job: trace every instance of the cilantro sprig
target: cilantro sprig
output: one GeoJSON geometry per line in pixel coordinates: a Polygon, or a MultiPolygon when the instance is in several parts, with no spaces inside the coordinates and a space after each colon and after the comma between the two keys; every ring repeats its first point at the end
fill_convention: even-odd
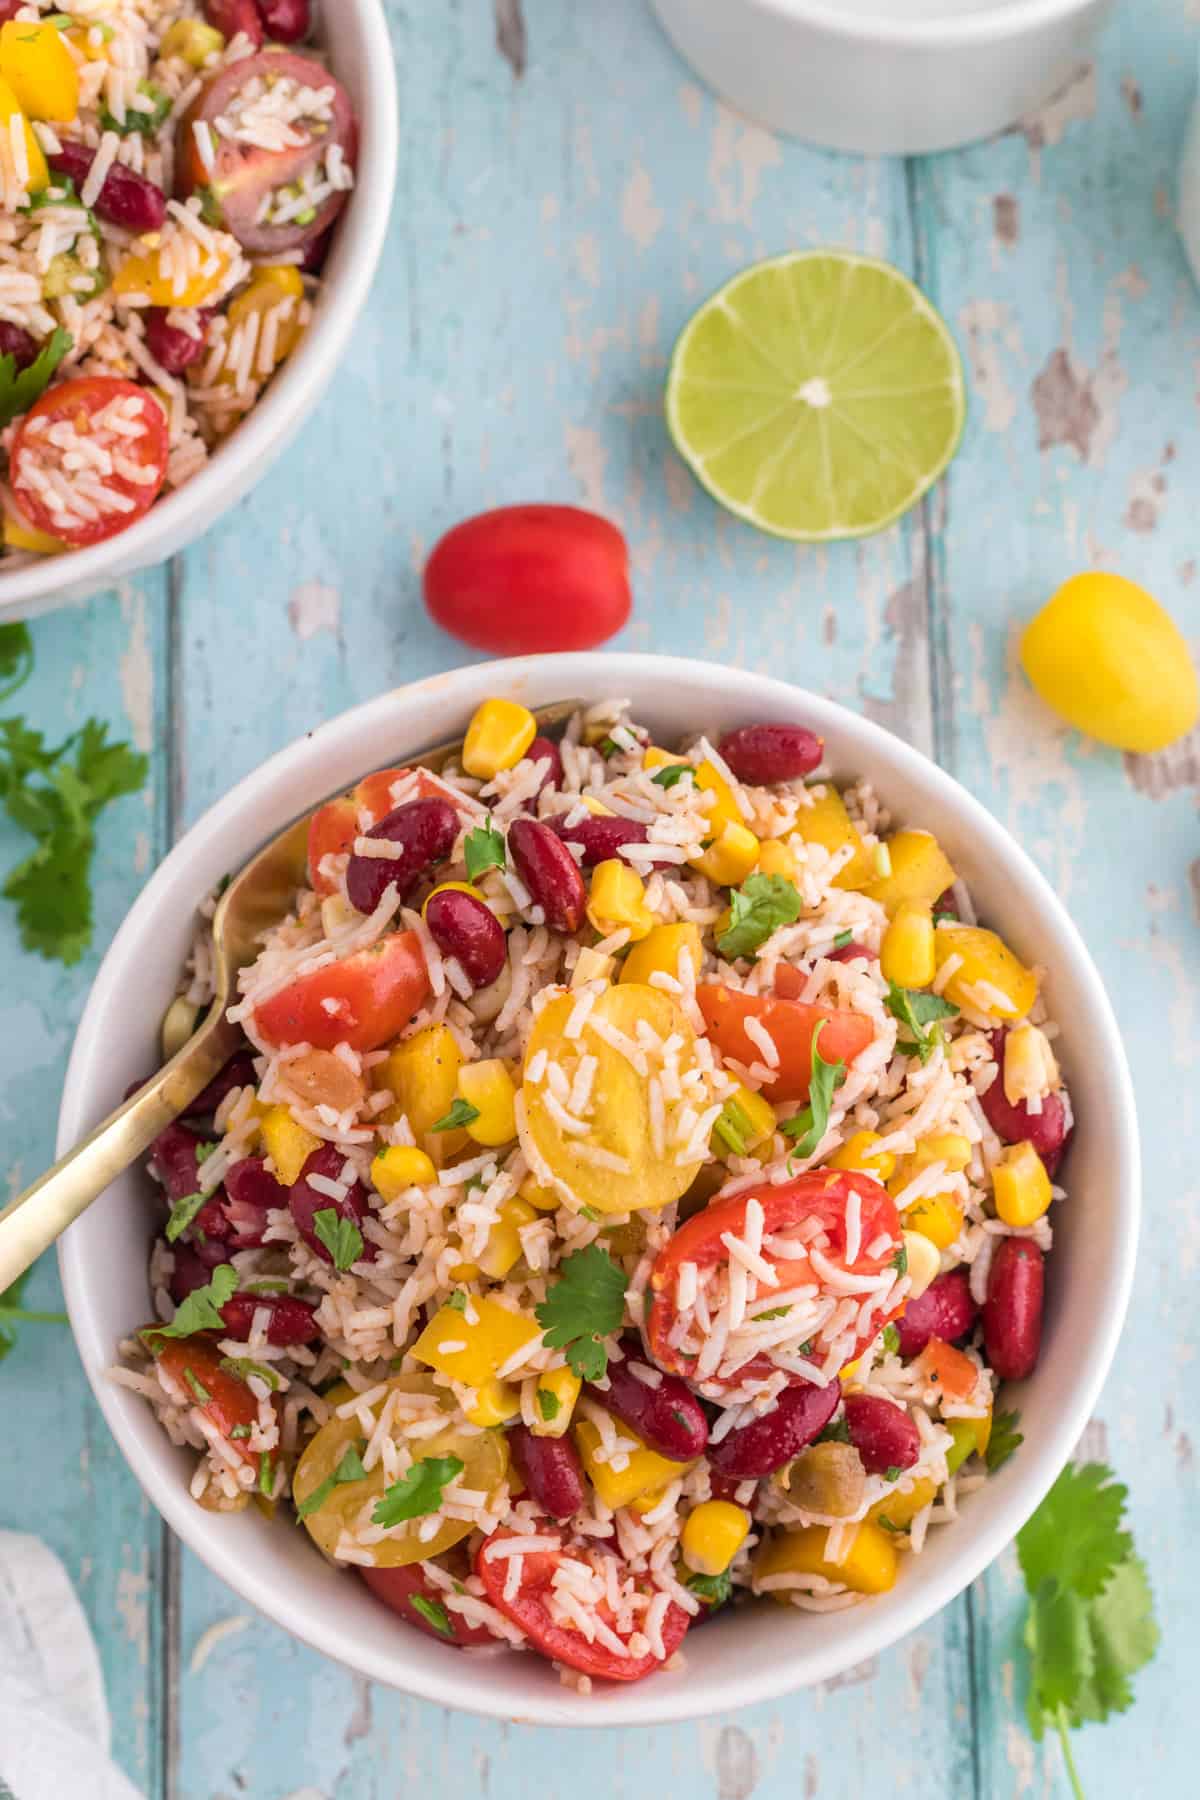
{"type": "Polygon", "coordinates": [[[170,1243],[174,1243],[193,1222],[205,1204],[207,1197],[203,1192],[198,1191],[182,1197],[173,1204],[165,1228],[165,1238],[170,1243]]]}
{"type": "Polygon", "coordinates": [[[795,922],[801,911],[801,898],[795,886],[781,875],[751,874],[740,887],[730,892],[730,925],[718,938],[718,948],[728,960],[751,956],[781,927],[795,922]]]}
{"type": "Polygon", "coordinates": [[[463,1097],[456,1097],[447,1113],[430,1127],[431,1132],[442,1132],[463,1128],[476,1120],[480,1115],[479,1109],[463,1097]]]}
{"type": "Polygon", "coordinates": [[[732,1576],[727,1569],[716,1575],[690,1574],[686,1582],[687,1588],[707,1603],[710,1608],[714,1610],[728,1602],[732,1593],[732,1576]]]}
{"type": "Polygon", "coordinates": [[[671,763],[660,768],[651,775],[651,781],[668,791],[686,777],[694,777],[694,769],[688,763],[671,763]]]}
{"type": "Polygon", "coordinates": [[[180,1339],[209,1329],[224,1330],[221,1310],[231,1298],[237,1286],[237,1274],[231,1264],[223,1264],[214,1269],[210,1283],[192,1291],[180,1304],[170,1325],[149,1327],[141,1334],[148,1342],[152,1339],[180,1339]]]}
{"type": "Polygon", "coordinates": [[[363,1254],[364,1244],[363,1235],[354,1221],[339,1214],[334,1207],[317,1210],[313,1216],[313,1229],[316,1236],[329,1255],[339,1273],[348,1270],[363,1254]]]}
{"type": "Polygon", "coordinates": [[[0,429],[6,427],[15,418],[28,411],[48,387],[61,362],[73,345],[73,337],[61,328],[56,328],[43,346],[36,359],[23,370],[18,370],[15,358],[10,351],[0,356],[0,429]]]}
{"type": "Polygon", "coordinates": [[[806,1159],[814,1154],[827,1130],[834,1092],[846,1080],[846,1063],[842,1060],[826,1061],[820,1053],[819,1038],[827,1020],[821,1019],[814,1027],[811,1043],[811,1072],[808,1104],[790,1119],[782,1123],[779,1129],[786,1136],[796,1140],[789,1156],[789,1163],[793,1158],[806,1159]]]}
{"type": "Polygon", "coordinates": [[[468,879],[472,882],[493,867],[503,869],[506,865],[506,843],[504,833],[492,825],[492,817],[489,812],[485,825],[474,829],[467,834],[464,843],[464,857],[468,879]]]}
{"type": "Polygon", "coordinates": [[[943,1039],[939,1021],[958,1015],[959,1007],[935,994],[901,987],[891,981],[885,1003],[888,1009],[909,1034],[907,1038],[898,1038],[897,1048],[907,1055],[917,1055],[924,1066],[943,1039]]]}
{"type": "Polygon", "coordinates": [[[568,1365],[582,1380],[602,1380],[607,1368],[607,1351],[603,1339],[618,1330],[622,1322],[627,1281],[623,1270],[595,1243],[564,1258],[558,1269],[559,1279],[549,1287],[545,1300],[535,1308],[538,1322],[543,1328],[546,1347],[565,1349],[568,1365]]]}
{"type": "Polygon", "coordinates": [[[405,1475],[387,1488],[373,1510],[372,1521],[385,1528],[436,1512],[440,1508],[444,1488],[463,1472],[465,1465],[457,1455],[439,1458],[429,1458],[416,1462],[405,1475]]]}
{"type": "Polygon", "coordinates": [[[25,683],[33,669],[33,647],[31,635],[27,624],[14,622],[0,625],[0,702],[6,701],[25,683]]]}
{"type": "Polygon", "coordinates": [[[296,1510],[297,1518],[302,1521],[312,1513],[319,1510],[338,1486],[365,1479],[367,1473],[362,1463],[359,1445],[351,1444],[346,1449],[333,1473],[315,1487],[305,1499],[297,1503],[296,1510]]]}
{"type": "Polygon", "coordinates": [[[455,1633],[447,1611],[443,1604],[420,1593],[409,1595],[409,1604],[433,1629],[446,1638],[453,1640],[455,1633]]]}
{"type": "Polygon", "coordinates": [[[1017,1428],[1020,1421],[1020,1413],[1016,1411],[994,1413],[992,1426],[984,1456],[984,1460],[990,1473],[994,1473],[1009,1459],[1024,1441],[1023,1434],[1017,1428]]]}
{"type": "Polygon", "coordinates": [[[22,1304],[22,1295],[31,1272],[27,1271],[11,1285],[0,1293],[0,1362],[8,1355],[15,1345],[18,1327],[24,1323],[67,1323],[67,1314],[60,1312],[29,1309],[22,1304]]]}

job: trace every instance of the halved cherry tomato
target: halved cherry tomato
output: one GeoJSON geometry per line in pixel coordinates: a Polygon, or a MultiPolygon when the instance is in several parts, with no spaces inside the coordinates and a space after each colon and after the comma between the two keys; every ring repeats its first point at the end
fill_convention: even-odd
{"type": "Polygon", "coordinates": [[[159,494],[166,476],[170,436],[164,410],[153,394],[129,381],[105,375],[73,378],[49,389],[26,413],[17,431],[10,455],[10,480],[21,510],[34,527],[74,547],[90,546],[115,536],[144,515],[159,494]],[[82,486],[82,474],[63,468],[67,450],[51,442],[47,434],[57,425],[66,425],[95,447],[119,459],[116,468],[98,478],[100,487],[118,498],[116,506],[82,486]],[[65,478],[81,494],[79,507],[58,513],[34,478],[38,471],[65,478]],[[128,423],[137,428],[134,436],[111,429],[104,417],[107,407],[126,401],[128,423]],[[121,461],[133,474],[120,472],[121,461]]]}
{"type": "Polygon", "coordinates": [[[701,984],[696,995],[705,1020],[707,1034],[724,1058],[733,1058],[746,1065],[764,1061],[762,1053],[745,1029],[746,1018],[755,1019],[766,1029],[779,1051],[780,1064],[770,1080],[762,1082],[762,1091],[774,1102],[807,1099],[812,1071],[812,1040],[815,1027],[824,1020],[819,1042],[822,1058],[827,1062],[843,1061],[849,1066],[871,1043],[874,1033],[870,1018],[852,1011],[811,1004],[775,995],[752,995],[719,984],[701,984]]]}
{"type": "MultiPolygon", "coordinates": [[[[546,1600],[557,1568],[572,1553],[559,1536],[559,1550],[523,1554],[521,1579],[515,1597],[504,1597],[509,1560],[492,1556],[493,1549],[516,1534],[504,1529],[494,1532],[480,1547],[476,1560],[476,1571],[485,1587],[489,1601],[524,1631],[535,1649],[548,1658],[599,1679],[628,1682],[640,1680],[663,1665],[653,1654],[623,1657],[601,1643],[589,1642],[582,1632],[555,1622],[546,1600]]],[[[663,1644],[669,1659],[682,1642],[692,1619],[675,1603],[669,1605],[662,1624],[663,1644]]],[[[597,1610],[611,1630],[614,1620],[605,1602],[597,1610]]],[[[552,1535],[547,1528],[539,1526],[537,1536],[552,1535]]]]}
{"type": "Polygon", "coordinates": [[[460,640],[499,655],[590,649],[623,627],[631,609],[627,545],[618,528],[596,514],[570,506],[541,504],[503,507],[465,520],[446,534],[435,547],[424,569],[423,584],[426,607],[437,624],[460,640]]]}
{"type": "Polygon", "coordinates": [[[173,1341],[150,1338],[151,1345],[159,1345],[155,1352],[157,1361],[177,1385],[188,1393],[190,1403],[200,1405],[205,1415],[242,1459],[259,1468],[260,1454],[246,1449],[246,1435],[230,1436],[236,1428],[254,1426],[258,1419],[258,1403],[245,1382],[221,1366],[220,1352],[212,1340],[198,1335],[173,1341]]]}
{"type": "Polygon", "coordinates": [[[376,1597],[411,1625],[444,1643],[457,1647],[470,1647],[496,1643],[494,1635],[484,1627],[469,1625],[461,1614],[446,1608],[442,1591],[429,1580],[421,1562],[391,1567],[360,1567],[359,1572],[368,1587],[376,1597]],[[415,1603],[422,1599],[430,1609],[426,1614],[415,1603]],[[448,1629],[442,1629],[441,1621],[444,1616],[448,1629]]]}
{"type": "MultiPolygon", "coordinates": [[[[336,891],[336,882],[319,871],[325,855],[349,854],[356,837],[376,823],[392,810],[391,788],[395,782],[410,772],[402,767],[379,770],[365,777],[349,794],[327,803],[313,814],[309,824],[308,847],[308,874],[311,887],[323,897],[336,891]]],[[[417,795],[421,797],[447,796],[447,788],[422,769],[418,774],[417,795]]]]}
{"type": "Polygon", "coordinates": [[[262,1041],[273,1046],[306,1042],[315,1048],[332,1049],[342,1042],[363,1053],[393,1040],[410,1021],[429,993],[428,971],[418,936],[413,932],[391,933],[370,947],[297,978],[253,1009],[257,1032],[262,1041]]]}
{"type": "Polygon", "coordinates": [[[260,206],[269,195],[296,182],[323,160],[331,146],[340,146],[346,164],[353,169],[357,155],[357,124],[349,95],[328,69],[314,60],[275,46],[228,65],[207,83],[179,126],[177,183],[184,195],[205,189],[217,222],[255,255],[268,258],[305,247],[319,239],[337,217],[349,195],[345,189],[335,190],[307,219],[274,224],[259,220],[260,206]],[[260,80],[268,87],[286,77],[309,89],[333,88],[330,122],[296,127],[305,133],[303,144],[276,152],[227,138],[214,125],[251,81],[260,80]],[[193,127],[200,122],[208,125],[216,159],[211,170],[205,167],[193,127]]]}
{"type": "MultiPolygon", "coordinates": [[[[730,1261],[723,1236],[744,1234],[747,1202],[753,1198],[761,1204],[764,1214],[763,1241],[817,1219],[829,1238],[823,1254],[833,1263],[859,1277],[879,1275],[893,1261],[902,1244],[901,1221],[893,1199],[881,1185],[864,1174],[823,1169],[809,1171],[780,1186],[762,1186],[714,1202],[679,1226],[659,1254],[650,1273],[652,1299],[645,1333],[650,1354],[663,1370],[688,1376],[696,1357],[675,1347],[671,1340],[677,1318],[678,1270],[683,1263],[693,1263],[702,1271],[730,1261]],[[860,1249],[853,1262],[846,1262],[846,1204],[853,1192],[859,1197],[860,1249]],[[885,1240],[879,1254],[866,1253],[880,1239],[885,1240]]],[[[779,1302],[786,1302],[788,1288],[820,1281],[806,1255],[780,1260],[765,1246],[762,1255],[780,1274],[779,1302]]],[[[868,1332],[859,1337],[846,1360],[852,1362],[904,1305],[873,1312],[868,1332]]],[[[771,1373],[775,1365],[764,1351],[738,1369],[736,1381],[771,1373]]],[[[715,1377],[706,1380],[705,1389],[729,1385],[715,1377]]],[[[812,1360],[822,1359],[819,1343],[812,1360]]]]}

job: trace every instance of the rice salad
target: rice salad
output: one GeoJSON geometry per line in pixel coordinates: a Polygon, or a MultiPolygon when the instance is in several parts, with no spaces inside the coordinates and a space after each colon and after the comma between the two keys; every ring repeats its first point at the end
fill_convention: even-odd
{"type": "MultiPolygon", "coordinates": [[[[196,1451],[191,1496],[209,1510],[282,1512],[409,1624],[461,1649],[503,1645],[540,1652],[578,1689],[680,1666],[686,1631],[757,1596],[816,1613],[850,1607],[902,1580],[905,1562],[1021,1439],[996,1390],[1036,1367],[1051,1209],[1073,1121],[1036,970],[977,919],[947,852],[918,822],[895,825],[866,783],[835,784],[812,732],[769,721],[666,749],[615,700],[580,709],[553,742],[522,705],[496,698],[477,709],[456,763],[379,771],[311,816],[306,883],[239,982],[244,1049],[151,1152],[160,1217],[150,1268],[157,1320],[128,1339],[115,1378],[147,1398],[173,1441],[196,1451]]],[[[184,986],[165,1023],[167,1050],[189,1034],[212,992],[204,920],[184,986]]]]}
{"type": "Polygon", "coordinates": [[[186,484],[252,408],[309,325],[329,238],[354,182],[358,128],[349,96],[308,40],[314,24],[309,0],[77,0],[65,11],[51,0],[0,0],[0,501],[4,513],[0,567],[105,541],[137,522],[161,494],[186,484]]]}

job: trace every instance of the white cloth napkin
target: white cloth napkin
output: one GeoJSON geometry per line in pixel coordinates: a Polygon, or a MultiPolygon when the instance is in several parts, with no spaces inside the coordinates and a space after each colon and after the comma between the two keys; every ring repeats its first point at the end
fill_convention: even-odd
{"type": "Polygon", "coordinates": [[[109,1759],[110,1722],[97,1650],[85,1616],[61,1561],[42,1543],[31,1536],[0,1532],[0,1800],[143,1800],[134,1787],[109,1759]]]}

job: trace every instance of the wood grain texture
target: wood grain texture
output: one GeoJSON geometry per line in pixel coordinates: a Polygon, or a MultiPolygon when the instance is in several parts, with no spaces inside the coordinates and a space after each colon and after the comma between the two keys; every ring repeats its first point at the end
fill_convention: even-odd
{"type": "MultiPolygon", "coordinates": [[[[1060,731],[1032,700],[1015,667],[1015,626],[1061,578],[1094,560],[1146,580],[1195,636],[1196,365],[1200,309],[1171,225],[1172,168],[1193,80],[1194,32],[1183,0],[1140,0],[1107,36],[1099,62],[1024,129],[964,152],[907,164],[830,158],[740,121],[692,82],[638,0],[410,0],[388,6],[400,75],[403,135],[396,214],[374,299],[342,371],[304,438],[223,525],[169,569],[40,625],[30,707],[46,724],[98,710],[154,748],[153,786],[106,820],[98,901],[98,950],[169,839],[254,765],[322,716],[470,655],[426,624],[417,583],[422,554],[448,524],[488,504],[533,497],[583,501],[617,517],[633,545],[637,609],[621,643],[773,671],[859,707],[957,772],[1033,851],[1087,933],[1129,1034],[1146,1140],[1149,1224],[1126,1345],[1090,1435],[1127,1477],[1170,1648],[1143,1678],[1132,1717],[1082,1734],[1077,1755],[1091,1797],[1142,1792],[1148,1755],[1175,1791],[1194,1785],[1184,1746],[1200,1656],[1186,1604],[1200,1537],[1195,1458],[1196,1128],[1185,1099],[1198,1058],[1196,752],[1127,761],[1060,731]],[[672,340],[699,299],[756,256],[826,242],[889,256],[923,283],[957,332],[971,371],[971,415],[963,448],[942,488],[900,526],[870,542],[807,551],[772,542],[718,512],[672,455],[661,420],[661,389],[672,340]]],[[[476,1800],[633,1800],[648,1793],[837,1800],[876,1790],[927,1800],[1063,1792],[1057,1754],[1028,1740],[1016,1667],[1017,1580],[1010,1556],[929,1626],[876,1662],[784,1702],[680,1728],[572,1735],[490,1725],[369,1687],[252,1617],[191,1673],[195,1644],[241,1605],[152,1520],[91,1405],[66,1335],[27,1334],[0,1376],[11,1405],[48,1408],[59,1429],[20,1439],[26,1479],[4,1483],[0,1522],[42,1531],[69,1561],[102,1644],[120,1760],[153,1800],[385,1800],[423,1788],[476,1800]]],[[[5,985],[0,1077],[12,1185],[45,1161],[68,1039],[98,957],[63,975],[22,956],[0,917],[5,985]]],[[[49,1303],[57,1280],[46,1264],[33,1291],[49,1303]]]]}

